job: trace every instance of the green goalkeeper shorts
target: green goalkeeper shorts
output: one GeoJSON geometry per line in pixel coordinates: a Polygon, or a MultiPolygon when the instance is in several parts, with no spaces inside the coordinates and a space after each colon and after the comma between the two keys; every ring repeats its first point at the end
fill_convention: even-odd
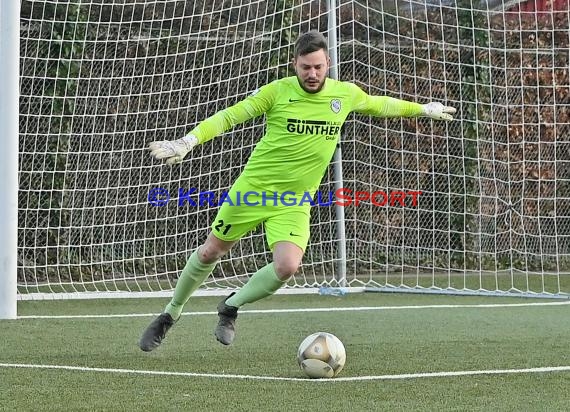
{"type": "Polygon", "coordinates": [[[220,198],[221,205],[211,226],[213,234],[218,238],[225,241],[236,241],[263,223],[266,239],[270,249],[272,250],[276,242],[283,241],[292,242],[305,251],[310,235],[310,204],[299,205],[290,197],[283,196],[279,193],[267,192],[255,187],[240,176],[235,182],[225,196],[220,198]]]}

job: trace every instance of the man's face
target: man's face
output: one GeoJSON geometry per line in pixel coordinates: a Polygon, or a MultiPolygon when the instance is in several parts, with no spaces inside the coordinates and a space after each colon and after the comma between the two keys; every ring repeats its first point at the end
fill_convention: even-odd
{"type": "Polygon", "coordinates": [[[301,87],[308,93],[316,93],[321,90],[324,85],[328,70],[329,69],[330,59],[323,49],[304,55],[299,56],[293,60],[294,68],[301,87]]]}

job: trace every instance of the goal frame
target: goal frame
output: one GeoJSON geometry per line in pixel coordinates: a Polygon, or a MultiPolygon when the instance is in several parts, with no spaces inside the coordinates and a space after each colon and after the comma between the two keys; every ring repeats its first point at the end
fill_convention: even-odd
{"type": "MultiPolygon", "coordinates": [[[[330,286],[343,289],[343,292],[393,292],[399,293],[441,294],[441,295],[502,296],[502,297],[513,296],[513,297],[531,297],[531,298],[562,298],[562,299],[570,299],[568,282],[561,290],[559,281],[558,292],[547,293],[548,288],[542,288],[542,294],[537,286],[535,290],[533,287],[527,287],[530,290],[519,290],[520,285],[511,282],[510,286],[501,283],[486,289],[481,280],[477,286],[447,282],[438,283],[432,279],[432,286],[426,287],[427,282],[416,281],[416,285],[411,286],[407,282],[400,281],[400,286],[393,286],[392,275],[398,269],[401,268],[403,278],[409,275],[410,279],[416,270],[417,278],[427,279],[429,274],[435,279],[437,276],[447,276],[450,278],[456,274],[459,278],[462,274],[465,279],[468,271],[471,277],[482,276],[483,272],[492,272],[497,278],[499,272],[511,276],[518,271],[522,276],[526,276],[528,282],[528,273],[539,276],[558,276],[558,281],[563,276],[570,276],[559,269],[563,265],[558,265],[555,268],[540,268],[532,272],[526,267],[522,269],[513,266],[495,266],[495,271],[493,272],[493,268],[489,268],[479,261],[479,266],[455,266],[451,265],[456,262],[451,260],[451,256],[454,252],[462,253],[464,258],[473,258],[472,255],[487,253],[490,256],[489,261],[497,260],[497,256],[502,256],[505,251],[495,246],[495,249],[490,251],[483,249],[480,244],[477,245],[478,249],[473,245],[474,249],[454,249],[452,246],[442,246],[449,256],[443,258],[443,263],[435,264],[433,256],[431,261],[426,261],[423,255],[415,262],[410,263],[409,255],[416,259],[417,245],[416,250],[409,251],[408,249],[415,247],[400,241],[399,238],[390,243],[392,240],[385,240],[389,238],[388,230],[386,233],[380,233],[382,229],[376,230],[376,227],[382,228],[390,226],[391,223],[380,218],[380,213],[371,216],[351,214],[351,210],[346,210],[344,206],[336,202],[329,212],[318,222],[330,225],[330,229],[327,227],[327,237],[321,243],[316,242],[315,245],[321,245],[321,251],[316,248],[311,250],[317,250],[317,258],[306,258],[311,261],[306,267],[313,271],[314,278],[319,280],[312,280],[304,277],[304,282],[287,285],[276,292],[278,294],[318,294],[323,286],[330,286]],[[358,230],[371,234],[371,237],[358,244],[358,238],[353,237],[358,230]],[[368,280],[363,280],[354,274],[369,273],[358,269],[363,267],[370,270],[370,278],[368,280]],[[366,226],[368,223],[376,225],[368,232],[366,226]],[[353,222],[365,223],[361,226],[353,225],[353,222]],[[408,255],[399,260],[406,250],[408,255]],[[314,267],[319,267],[318,274],[314,267]],[[323,263],[323,268],[320,268],[320,264],[323,263]]],[[[120,272],[117,278],[113,277],[110,280],[97,278],[97,282],[92,279],[85,282],[88,287],[75,289],[76,278],[70,280],[57,280],[52,284],[63,287],[54,288],[57,291],[51,292],[51,283],[44,288],[45,284],[39,283],[29,287],[26,284],[28,276],[24,274],[24,277],[19,276],[20,264],[26,268],[28,265],[35,265],[36,262],[28,263],[26,257],[19,256],[19,247],[26,247],[26,235],[19,232],[18,215],[25,215],[26,211],[19,209],[18,198],[27,188],[20,188],[18,180],[19,166],[24,172],[26,170],[25,161],[29,150],[23,149],[23,154],[18,152],[19,146],[25,147],[26,126],[23,127],[21,136],[19,106],[28,96],[25,82],[19,83],[26,78],[36,78],[42,75],[34,70],[30,74],[25,70],[20,71],[19,62],[27,57],[25,53],[19,54],[22,40],[24,43],[22,44],[23,49],[26,49],[25,34],[20,41],[20,27],[21,18],[25,18],[25,16],[20,16],[22,7],[20,2],[0,2],[0,58],[7,63],[0,66],[0,132],[4,143],[2,151],[0,151],[0,193],[4,193],[5,200],[0,204],[0,215],[3,219],[4,235],[0,241],[0,318],[15,318],[17,316],[16,305],[18,300],[67,300],[67,299],[92,299],[92,298],[147,298],[147,297],[170,297],[172,294],[172,288],[175,282],[174,274],[179,272],[179,260],[176,258],[171,258],[171,253],[145,253],[143,259],[158,257],[163,260],[163,265],[157,270],[137,272],[136,270],[120,272]],[[168,275],[168,278],[163,284],[160,284],[160,279],[150,287],[153,289],[158,284],[156,292],[143,288],[133,288],[134,290],[115,291],[113,288],[106,290],[107,281],[112,283],[116,281],[125,283],[132,282],[135,284],[140,278],[121,278],[125,274],[137,276],[142,273],[141,279],[144,277],[143,284],[148,278],[154,280],[165,273],[168,275]],[[171,266],[164,264],[164,261],[175,262],[173,265],[177,267],[174,271],[171,266]],[[18,235],[23,236],[25,240],[18,239],[18,235]],[[22,165],[17,164],[20,158],[22,165]],[[102,285],[101,290],[99,290],[99,283],[102,285]],[[21,87],[21,97],[19,87],[21,87]]],[[[356,35],[354,40],[348,41],[343,36],[346,25],[343,27],[343,24],[361,23],[357,18],[347,12],[350,6],[354,9],[358,6],[347,2],[328,0],[318,5],[318,26],[321,31],[328,34],[330,59],[331,57],[330,78],[350,80],[350,76],[355,76],[353,79],[355,82],[370,88],[371,94],[387,91],[386,94],[398,95],[398,92],[403,99],[419,89],[410,87],[399,91],[397,86],[387,86],[385,81],[383,84],[381,79],[387,72],[398,83],[398,74],[400,83],[404,82],[421,83],[422,79],[430,79],[423,68],[433,64],[434,66],[445,65],[448,57],[444,54],[443,57],[437,57],[438,53],[455,52],[455,48],[462,49],[462,43],[446,42],[446,39],[423,38],[420,30],[417,38],[420,42],[418,46],[414,42],[416,38],[412,32],[398,33],[397,30],[395,33],[375,26],[377,21],[370,18],[370,16],[361,17],[368,13],[378,12],[380,14],[381,10],[360,11],[360,17],[365,21],[365,26],[362,29],[368,33],[366,39],[377,39],[377,45],[371,45],[371,42],[361,43],[356,35]],[[428,65],[420,66],[417,76],[415,66],[412,80],[402,77],[401,67],[410,67],[409,60],[404,61],[402,57],[405,53],[401,53],[402,48],[412,48],[414,56],[404,56],[407,59],[415,58],[415,53],[418,52],[417,59],[429,62],[428,65]],[[386,41],[385,34],[398,36],[398,45],[386,41]],[[363,52],[367,58],[358,60],[362,55],[362,49],[365,47],[370,47],[363,52]],[[391,60],[397,60],[392,68],[388,67],[391,60]],[[434,53],[434,57],[425,57],[425,53],[434,53]],[[350,65],[357,67],[351,75],[350,65]],[[372,36],[370,31],[381,31],[381,34],[376,33],[372,36]],[[400,36],[404,37],[400,45],[400,36]],[[376,54],[374,60],[370,56],[376,54]],[[371,73],[376,76],[373,80],[371,73]],[[378,50],[378,53],[374,53],[373,50],[378,50]],[[357,68],[360,72],[356,75],[357,68]],[[358,63],[364,63],[360,67],[358,63]],[[350,16],[343,19],[343,16],[350,16]],[[346,57],[343,53],[347,53],[346,57]],[[397,59],[394,58],[397,55],[397,59]]],[[[403,151],[407,150],[407,153],[420,153],[420,154],[430,156],[429,151],[414,150],[420,147],[408,147],[408,149],[399,148],[397,139],[394,139],[394,135],[398,138],[405,135],[412,136],[413,141],[414,132],[410,132],[412,128],[400,124],[400,131],[397,126],[393,130],[390,127],[381,127],[378,122],[373,130],[366,129],[369,125],[362,122],[364,132],[359,135],[356,126],[351,129],[355,134],[343,133],[342,140],[345,143],[344,152],[346,157],[351,160],[358,147],[360,155],[367,148],[374,152],[377,148],[379,149],[377,158],[370,160],[364,155],[364,161],[359,159],[360,163],[365,169],[357,171],[352,168],[350,160],[344,165],[345,171],[343,173],[343,157],[340,144],[337,146],[325,185],[336,190],[343,188],[347,184],[367,185],[378,187],[376,180],[382,184],[399,184],[399,182],[389,182],[389,179],[384,179],[385,175],[378,171],[383,167],[382,161],[389,165],[387,153],[385,159],[382,158],[382,146],[384,142],[372,141],[372,137],[376,137],[375,133],[379,131],[382,137],[392,131],[392,137],[386,136],[386,145],[392,152],[403,151]],[[371,177],[374,171],[374,182],[371,177]]],[[[459,110],[458,121],[453,124],[461,124],[460,129],[469,128],[469,131],[473,133],[469,137],[472,141],[478,141],[479,133],[476,129],[468,124],[475,123],[469,116],[459,117],[473,109],[482,101],[477,98],[458,97],[452,93],[448,94],[446,86],[441,86],[443,84],[459,84],[464,88],[469,87],[474,89],[480,85],[483,88],[488,86],[484,81],[479,81],[480,76],[489,75],[490,68],[503,68],[500,63],[492,67],[492,62],[487,62],[489,67],[485,66],[484,62],[473,66],[473,79],[464,81],[455,79],[454,74],[438,78],[434,77],[434,84],[439,88],[439,95],[434,93],[431,82],[426,88],[418,90],[428,90],[426,94],[422,93],[417,96],[424,103],[430,99],[441,101],[448,99],[448,103],[463,106],[459,110]],[[474,139],[473,134],[477,135],[474,139]]],[[[204,289],[199,289],[194,293],[197,296],[220,296],[228,293],[228,288],[238,288],[243,284],[247,274],[244,274],[243,270],[228,272],[233,274],[226,279],[223,264],[219,266],[223,278],[219,284],[215,278],[215,286],[209,287],[208,285],[204,289]],[[239,277],[235,283],[232,280],[239,277]]],[[[456,142],[461,140],[463,142],[465,137],[464,133],[452,135],[451,133],[441,132],[441,130],[430,129],[425,127],[418,132],[419,128],[416,127],[416,137],[446,137],[454,138],[456,142]]],[[[436,237],[433,233],[442,231],[440,226],[426,226],[425,231],[431,231],[433,243],[428,242],[418,247],[431,253],[433,250],[440,250],[432,246],[437,245],[436,237]]],[[[410,229],[416,230],[415,221],[406,226],[406,222],[402,223],[395,222],[391,227],[390,234],[393,234],[395,230],[409,229],[405,232],[401,231],[402,237],[410,237],[410,229]]],[[[133,256],[136,261],[140,256],[127,249],[124,255],[118,254],[116,258],[115,255],[103,262],[108,263],[119,262],[121,264],[133,256]]],[[[467,230],[467,224],[464,224],[464,230],[454,228],[456,237],[468,233],[481,235],[481,230],[474,226],[467,230]]],[[[426,212],[422,217],[427,223],[432,221],[424,216],[435,210],[441,213],[461,213],[450,210],[432,208],[428,203],[422,212],[426,212]]],[[[419,165],[412,165],[412,168],[406,171],[419,174],[427,170],[429,174],[436,175],[438,172],[440,176],[445,175],[446,171],[438,170],[437,172],[428,169],[419,169],[419,165]],[[413,167],[418,166],[417,170],[413,167]]],[[[292,39],[289,36],[280,37],[280,45],[270,49],[280,51],[287,51],[280,48],[286,47],[292,43],[292,39]]],[[[283,56],[271,56],[270,68],[278,61],[276,68],[281,71],[285,66],[282,61],[283,56]]],[[[55,267],[59,274],[60,267],[65,265],[66,258],[58,255],[57,259],[53,259],[55,263],[49,263],[55,267]]],[[[494,118],[489,119],[475,114],[476,120],[483,119],[483,121],[489,120],[488,124],[500,123],[501,126],[508,126],[509,124],[506,120],[501,123],[501,118],[496,122],[494,118]]],[[[458,36],[469,34],[470,27],[463,27],[458,23],[458,36]]],[[[445,185],[431,191],[436,194],[448,195],[445,185]]],[[[454,60],[454,54],[449,61],[450,66],[463,67],[463,62],[454,60]]],[[[507,244],[507,252],[513,250],[519,254],[521,252],[519,245],[512,246],[512,243],[507,244]]],[[[286,29],[290,31],[290,28],[305,25],[303,20],[292,22],[286,29]]],[[[28,239],[34,239],[34,234],[38,233],[38,227],[30,223],[31,234],[28,239]]],[[[473,193],[448,191],[457,199],[463,195],[472,195],[473,193]]],[[[245,273],[255,273],[257,260],[251,266],[246,268],[245,273]]],[[[154,234],[144,237],[144,240],[153,241],[161,236],[154,234]]],[[[94,267],[92,264],[96,260],[89,257],[84,259],[86,263],[85,266],[92,265],[89,269],[94,267]]],[[[29,276],[35,280],[45,279],[34,272],[29,276]]],[[[507,92],[512,85],[506,81],[501,85],[507,92]]],[[[293,2],[284,2],[283,8],[289,11],[293,2]]],[[[566,159],[561,159],[555,156],[553,159],[546,159],[550,163],[556,164],[557,161],[566,159]]],[[[548,252],[534,254],[542,262],[543,258],[548,252]]],[[[401,167],[399,163],[394,163],[392,170],[398,172],[401,167]]],[[[170,124],[176,124],[176,127],[181,127],[183,122],[179,121],[169,123],[169,131],[171,129],[170,124]]],[[[531,236],[539,239],[541,232],[529,232],[531,236]]],[[[483,39],[488,33],[472,31],[483,39]]],[[[541,197],[531,195],[529,200],[541,201],[541,197]]],[[[455,152],[452,153],[464,163],[467,156],[457,156],[455,152]]],[[[484,234],[492,238],[498,234],[486,231],[484,234]]],[[[564,233],[556,232],[556,238],[566,238],[564,233]]],[[[176,254],[178,251],[187,251],[176,243],[176,254]]],[[[481,43],[473,42],[479,47],[485,47],[486,43],[482,40],[481,43]]],[[[128,181],[121,188],[130,188],[132,182],[128,181]]],[[[348,122],[349,129],[360,121],[348,122]]],[[[519,104],[533,106],[536,103],[528,104],[524,100],[519,104]]],[[[474,178],[465,172],[460,177],[474,178]]],[[[37,176],[44,176],[44,169],[41,169],[37,176]]],[[[25,185],[24,173],[21,175],[22,185],[25,185]]],[[[569,257],[570,248],[562,253],[569,257]]],[[[85,246],[80,242],[72,246],[79,247],[85,246]]],[[[69,75],[62,75],[60,79],[69,79],[69,75]]],[[[397,17],[398,25],[400,22],[398,12],[392,18],[397,17]]],[[[106,245],[115,245],[115,240],[106,243],[106,245]]],[[[510,183],[509,178],[505,177],[503,183],[510,183]]],[[[413,23],[416,20],[401,15],[413,23]]],[[[200,41],[212,41],[208,36],[200,41]]],[[[224,96],[224,104],[227,93],[220,93],[219,96],[224,96]]],[[[214,175],[212,168],[209,173],[205,173],[208,176],[214,175]]],[[[43,246],[42,241],[38,241],[38,249],[43,246]]],[[[317,20],[310,20],[317,17],[309,17],[309,24],[317,20]]],[[[486,12],[490,15],[495,13],[491,9],[486,12]]],[[[116,132],[115,128],[109,133],[114,136],[116,132]]],[[[50,207],[43,206],[43,210],[52,210],[50,207]]],[[[465,73],[460,69],[454,71],[461,74],[465,73]]],[[[494,101],[487,102],[488,106],[494,105],[494,101]]],[[[34,97],[43,97],[43,94],[38,93],[34,97]]],[[[223,36],[216,37],[216,42],[223,38],[223,36]]],[[[471,213],[472,217],[477,215],[477,211],[471,213]]],[[[487,160],[493,162],[498,159],[492,158],[487,160]]],[[[240,94],[244,86],[239,85],[240,94]]],[[[44,190],[55,191],[52,187],[44,190]]],[[[186,38],[186,30],[181,37],[186,38]]],[[[209,46],[205,46],[205,50],[210,51],[209,46]]],[[[405,187],[403,178],[400,184],[405,187]]],[[[432,144],[432,157],[434,153],[434,148],[432,144]]],[[[91,227],[88,221],[85,227],[91,227]]],[[[262,72],[266,66],[257,71],[262,72]]],[[[447,155],[450,158],[449,146],[447,155]]],[[[267,32],[262,28],[264,36],[267,32]]],[[[22,65],[22,69],[26,69],[26,65],[22,65]]],[[[122,80],[124,75],[117,77],[122,80]]],[[[32,141],[32,144],[37,144],[37,141],[32,141]]],[[[535,161],[529,157],[529,162],[535,161]]],[[[511,265],[514,258],[511,255],[511,265]]],[[[172,55],[179,55],[178,51],[172,55]]],[[[139,60],[146,62],[146,58],[139,60]]],[[[204,229],[204,226],[199,227],[200,230],[204,229]]],[[[41,262],[36,265],[41,266],[43,263],[41,262]]],[[[247,151],[239,146],[240,150],[247,151]]],[[[136,266],[132,264],[129,269],[136,266]]],[[[154,57],[151,55],[146,56],[150,58],[154,57]]],[[[500,47],[494,50],[502,50],[500,47]]],[[[86,132],[86,135],[90,135],[90,132],[86,132]]],[[[465,155],[465,152],[457,152],[465,155]]],[[[523,248],[526,251],[526,243],[523,248]]],[[[565,270],[568,271],[568,266],[565,267],[565,270]]],[[[466,12],[470,10],[461,9],[466,12]]],[[[140,147],[137,148],[141,154],[140,147]]],[[[391,169],[385,166],[384,169],[391,169]]],[[[123,236],[120,239],[127,239],[123,236]]],[[[79,37],[79,42],[83,38],[79,37]]],[[[478,152],[474,156],[479,156],[478,152]]],[[[171,233],[181,233],[172,231],[171,233]]],[[[130,283],[126,289],[130,288],[130,283]]],[[[401,160],[405,159],[402,155],[401,160]]],[[[34,270],[37,268],[33,267],[31,269],[34,270]]],[[[99,272],[106,273],[104,270],[99,272]]],[[[158,20],[152,20],[153,23],[158,20]]],[[[32,62],[35,56],[32,56],[32,62]]],[[[190,67],[199,67],[196,65],[190,67]]],[[[508,117],[509,113],[504,115],[508,117]]],[[[521,127],[527,124],[519,125],[521,127]]],[[[88,163],[91,168],[91,162],[88,163]]],[[[408,12],[403,10],[402,13],[408,12]]],[[[505,66],[508,70],[510,67],[505,66]]],[[[57,234],[55,237],[60,238],[57,234]]],[[[153,76],[157,73],[153,72],[153,76]]],[[[142,94],[146,96],[146,92],[142,94]]],[[[82,262],[78,266],[82,266],[82,262]]],[[[88,77],[91,79],[91,74],[88,77]]],[[[474,160],[479,161],[479,158],[474,160]]],[[[488,197],[487,191],[485,194],[488,197]]],[[[33,206],[30,209],[34,210],[33,206]]],[[[417,218],[418,223],[420,218],[417,218]]],[[[551,46],[551,47],[558,47],[558,46],[551,46]]],[[[568,242],[570,243],[570,236],[568,242]]],[[[83,204],[80,207],[83,208],[83,204]]]]}
{"type": "Polygon", "coordinates": [[[0,192],[3,198],[0,204],[0,220],[2,224],[2,236],[0,236],[0,319],[15,319],[17,315],[17,250],[18,228],[18,157],[19,117],[19,42],[20,1],[1,1],[0,6],[0,63],[0,118],[0,133],[2,144],[0,152],[0,192]]]}

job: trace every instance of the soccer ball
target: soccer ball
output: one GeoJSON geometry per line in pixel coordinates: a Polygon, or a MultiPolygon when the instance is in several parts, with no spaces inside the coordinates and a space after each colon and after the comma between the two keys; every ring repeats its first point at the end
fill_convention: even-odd
{"type": "Polygon", "coordinates": [[[297,360],[302,371],[311,378],[332,378],[338,375],[345,365],[346,355],[344,344],[335,335],[325,332],[316,332],[306,337],[299,346],[297,354],[297,360]]]}

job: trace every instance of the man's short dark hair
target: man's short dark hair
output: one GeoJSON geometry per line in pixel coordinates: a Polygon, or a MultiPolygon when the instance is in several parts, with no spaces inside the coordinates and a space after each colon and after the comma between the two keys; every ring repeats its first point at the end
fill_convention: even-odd
{"type": "Polygon", "coordinates": [[[328,54],[328,43],[326,39],[323,34],[316,30],[312,30],[301,35],[297,40],[295,44],[294,53],[295,58],[323,49],[328,54]]]}

